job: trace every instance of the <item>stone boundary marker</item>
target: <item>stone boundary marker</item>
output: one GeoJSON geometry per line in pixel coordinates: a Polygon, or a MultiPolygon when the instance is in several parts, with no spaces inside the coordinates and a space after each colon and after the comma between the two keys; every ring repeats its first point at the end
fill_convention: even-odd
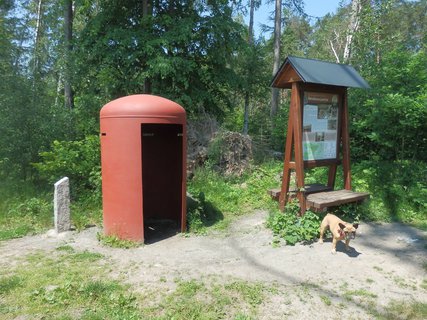
{"type": "Polygon", "coordinates": [[[54,185],[54,217],[55,231],[58,233],[62,232],[69,231],[71,227],[70,212],[70,203],[69,182],[69,178],[65,177],[58,181],[54,185]]]}

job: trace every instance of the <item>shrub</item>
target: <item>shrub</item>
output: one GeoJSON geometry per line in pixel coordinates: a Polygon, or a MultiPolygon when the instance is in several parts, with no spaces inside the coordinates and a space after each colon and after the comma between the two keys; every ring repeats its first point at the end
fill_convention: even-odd
{"type": "Polygon", "coordinates": [[[50,183],[53,183],[65,176],[69,177],[72,188],[71,189],[73,196],[84,190],[90,190],[95,192],[95,196],[100,196],[100,187],[101,183],[100,170],[100,151],[99,138],[94,135],[88,135],[83,140],[75,141],[53,141],[50,151],[42,152],[40,154],[42,161],[33,165],[38,171],[41,177],[45,179],[50,183]]]}
{"type": "Polygon", "coordinates": [[[284,213],[277,211],[271,213],[267,221],[267,225],[273,232],[275,236],[284,239],[287,245],[294,245],[299,242],[310,242],[318,236],[320,223],[319,218],[315,213],[308,211],[302,216],[298,216],[299,206],[297,201],[290,201],[286,206],[284,213]]]}

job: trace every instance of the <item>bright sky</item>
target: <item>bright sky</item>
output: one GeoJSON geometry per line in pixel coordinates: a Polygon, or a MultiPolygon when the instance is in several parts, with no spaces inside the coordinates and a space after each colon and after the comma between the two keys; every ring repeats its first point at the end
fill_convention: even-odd
{"type": "MultiPolygon", "coordinates": [[[[329,13],[335,13],[338,8],[340,3],[342,2],[346,4],[350,2],[350,0],[303,0],[304,4],[304,11],[310,16],[321,17],[329,13]]],[[[262,0],[262,7],[255,12],[254,22],[255,32],[257,38],[260,34],[260,25],[265,24],[269,26],[273,26],[273,22],[269,20],[269,17],[274,10],[274,0],[271,3],[267,4],[267,0],[262,0]]],[[[245,20],[248,24],[248,15],[245,20]]],[[[290,1],[288,0],[281,0],[284,1],[290,1]]]]}

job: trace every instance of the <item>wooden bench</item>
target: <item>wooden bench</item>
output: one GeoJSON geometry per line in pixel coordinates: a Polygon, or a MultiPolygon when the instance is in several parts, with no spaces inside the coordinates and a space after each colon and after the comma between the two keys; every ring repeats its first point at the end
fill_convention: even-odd
{"type": "Polygon", "coordinates": [[[321,211],[325,210],[329,207],[333,207],[345,204],[361,202],[370,197],[369,193],[356,192],[349,190],[337,190],[335,191],[322,192],[306,195],[306,207],[314,211],[321,211]]]}
{"type": "MultiPolygon", "coordinates": [[[[307,186],[306,184],[304,193],[306,200],[306,208],[315,211],[323,211],[330,207],[332,207],[350,203],[356,203],[361,202],[369,198],[369,193],[357,192],[349,190],[333,190],[327,186],[320,184],[312,184],[307,186]]],[[[275,200],[278,201],[280,197],[281,190],[277,188],[268,190],[268,194],[275,200]]],[[[290,198],[294,198],[296,194],[296,190],[290,190],[290,198]]]]}

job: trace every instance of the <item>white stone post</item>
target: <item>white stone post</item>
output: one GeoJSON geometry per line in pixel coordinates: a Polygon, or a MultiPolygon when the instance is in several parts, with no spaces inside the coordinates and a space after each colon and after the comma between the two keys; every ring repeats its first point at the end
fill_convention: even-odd
{"type": "Polygon", "coordinates": [[[58,181],[54,185],[55,188],[54,193],[54,217],[55,231],[58,233],[64,232],[70,230],[71,226],[70,213],[70,206],[69,183],[69,178],[65,177],[58,181]]]}

